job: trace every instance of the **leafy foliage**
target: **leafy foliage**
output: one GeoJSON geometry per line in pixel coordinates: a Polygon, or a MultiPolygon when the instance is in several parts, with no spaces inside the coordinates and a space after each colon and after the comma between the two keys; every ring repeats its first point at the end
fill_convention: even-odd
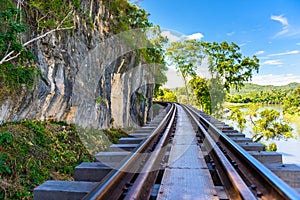
{"type": "MultiPolygon", "coordinates": [[[[241,133],[246,126],[246,116],[249,116],[250,121],[254,132],[252,138],[255,142],[259,142],[263,141],[263,140],[267,142],[271,140],[278,140],[283,139],[296,138],[293,132],[293,128],[283,120],[279,112],[273,109],[265,109],[257,113],[258,108],[256,104],[252,104],[249,106],[247,111],[242,111],[237,108],[232,109],[230,114],[229,119],[237,122],[241,133]]],[[[275,142],[272,142],[267,146],[267,150],[276,151],[277,147],[275,142]]]]}
{"type": "Polygon", "coordinates": [[[16,61],[0,63],[0,85],[3,87],[9,87],[11,92],[18,88],[22,85],[26,85],[30,87],[34,85],[38,72],[37,68],[32,64],[30,64],[34,57],[31,51],[29,51],[23,48],[21,35],[27,30],[27,27],[23,24],[21,20],[22,16],[20,10],[14,7],[10,1],[6,1],[6,9],[0,9],[0,19],[1,17],[0,26],[0,60],[7,56],[9,52],[14,52],[19,55],[16,61]]]}
{"type": "Polygon", "coordinates": [[[284,114],[295,115],[300,116],[300,84],[292,83],[285,86],[262,86],[251,84],[246,84],[245,88],[238,92],[234,91],[226,96],[226,101],[232,103],[250,103],[273,104],[278,104],[283,105],[283,110],[284,114]]]}
{"type": "Polygon", "coordinates": [[[42,32],[46,29],[52,29],[58,26],[62,22],[64,23],[60,25],[64,27],[72,26],[73,24],[73,16],[69,16],[67,20],[66,19],[64,20],[68,13],[75,9],[80,7],[80,1],[78,0],[73,0],[69,1],[65,0],[55,0],[51,1],[35,0],[29,0],[29,6],[28,11],[32,16],[30,17],[37,20],[33,23],[37,23],[38,31],[42,32]]]}
{"type": "Polygon", "coordinates": [[[177,102],[177,98],[175,94],[171,90],[164,88],[163,89],[159,88],[159,89],[156,93],[154,97],[154,101],[172,102],[177,102]]]}
{"type": "Polygon", "coordinates": [[[106,7],[110,10],[110,15],[108,18],[112,21],[108,23],[111,25],[110,29],[111,29],[116,33],[118,33],[137,28],[143,28],[152,26],[152,24],[148,21],[148,17],[149,15],[145,10],[140,8],[135,5],[132,4],[125,0],[116,0],[112,1],[105,1],[104,3],[106,7]]]}
{"type": "Polygon", "coordinates": [[[60,180],[72,180],[73,171],[75,166],[85,161],[94,161],[92,154],[106,149],[112,142],[116,142],[119,138],[128,135],[118,129],[107,130],[103,131],[99,130],[86,130],[74,125],[69,125],[63,122],[47,121],[43,122],[39,121],[23,121],[23,122],[3,124],[0,128],[0,199],[4,199],[5,195],[7,199],[32,199],[33,195],[33,188],[47,180],[51,179],[60,180]]]}
{"type": "Polygon", "coordinates": [[[235,108],[236,109],[232,109],[231,112],[230,116],[227,118],[230,120],[236,121],[238,124],[239,129],[240,133],[241,131],[242,133],[246,126],[246,124],[245,113],[243,112],[239,109],[235,108]]]}
{"type": "Polygon", "coordinates": [[[298,88],[291,92],[284,98],[283,102],[284,108],[283,106],[284,112],[285,112],[289,114],[298,114],[296,115],[300,116],[300,85],[298,88]]]}
{"type": "Polygon", "coordinates": [[[177,71],[181,74],[185,83],[185,86],[187,102],[189,103],[189,90],[187,86],[187,77],[193,77],[191,84],[192,90],[197,98],[199,98],[197,104],[202,106],[208,113],[212,113],[214,116],[218,117],[222,115],[221,113],[225,99],[225,93],[224,88],[228,93],[232,88],[239,89],[245,84],[243,83],[251,80],[253,72],[259,70],[259,61],[254,55],[253,58],[247,57],[243,57],[238,46],[234,43],[229,44],[225,41],[220,43],[212,42],[207,42],[192,40],[186,40],[182,42],[173,42],[167,50],[166,54],[170,60],[170,64],[176,66],[177,71]],[[208,59],[208,68],[211,74],[211,77],[206,84],[196,77],[196,70],[198,66],[200,66],[203,58],[208,59]],[[206,108],[204,108],[204,99],[205,99],[206,108]],[[208,95],[205,97],[200,95],[208,95]],[[209,99],[211,103],[208,103],[209,99]]]}
{"type": "Polygon", "coordinates": [[[198,76],[194,76],[189,82],[189,84],[192,89],[193,93],[196,98],[197,105],[201,107],[203,111],[209,114],[211,114],[212,111],[210,110],[212,109],[211,104],[210,91],[208,85],[208,80],[203,78],[201,78],[198,76]]]}
{"type": "Polygon", "coordinates": [[[168,64],[175,66],[177,71],[179,72],[182,77],[184,81],[186,92],[188,103],[189,103],[188,81],[187,78],[190,76],[194,76],[196,75],[196,71],[197,65],[200,65],[202,57],[201,47],[200,43],[195,40],[185,40],[181,42],[172,42],[168,48],[167,49],[166,54],[171,63],[168,64]]]}
{"type": "Polygon", "coordinates": [[[254,132],[255,133],[253,137],[254,141],[258,141],[262,138],[263,138],[267,141],[271,139],[285,139],[294,137],[292,133],[292,128],[287,124],[280,120],[280,113],[277,111],[273,109],[265,109],[259,113],[259,119],[255,121],[254,132]]]}
{"type": "Polygon", "coordinates": [[[226,42],[217,43],[215,42],[203,42],[202,45],[204,54],[208,56],[209,65],[209,69],[213,77],[220,77],[221,80],[224,80],[224,85],[225,89],[229,92],[232,87],[238,89],[244,85],[244,82],[251,80],[254,71],[258,72],[259,66],[259,61],[255,55],[253,58],[247,57],[243,57],[240,51],[239,46],[234,43],[229,44],[226,42]]]}

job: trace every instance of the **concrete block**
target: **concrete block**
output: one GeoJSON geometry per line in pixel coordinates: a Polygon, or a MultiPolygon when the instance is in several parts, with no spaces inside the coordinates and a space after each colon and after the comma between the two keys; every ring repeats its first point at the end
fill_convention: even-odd
{"type": "Polygon", "coordinates": [[[234,130],[234,128],[230,126],[227,125],[216,127],[223,131],[230,131],[234,130]]]}
{"type": "Polygon", "coordinates": [[[150,134],[146,133],[148,134],[142,133],[138,133],[140,134],[134,133],[128,135],[129,137],[140,138],[144,138],[149,137],[150,134]]]}
{"type": "Polygon", "coordinates": [[[222,132],[226,134],[229,133],[241,133],[239,131],[235,130],[222,130],[222,132]]]}
{"type": "Polygon", "coordinates": [[[131,134],[146,134],[150,135],[152,133],[152,129],[150,130],[146,130],[140,129],[142,130],[137,130],[133,133],[131,134]]]}
{"type": "Polygon", "coordinates": [[[99,162],[83,162],[75,168],[74,177],[75,181],[81,181],[100,182],[113,168],[114,170],[117,166],[117,163],[106,163],[106,164],[99,162]]]}
{"type": "MultiPolygon", "coordinates": [[[[243,138],[245,137],[245,134],[235,131],[236,132],[230,132],[228,131],[224,134],[226,135],[230,138],[244,137],[243,138]]],[[[223,131],[222,131],[223,133],[225,132],[223,131]]]]}
{"type": "Polygon", "coordinates": [[[112,144],[108,149],[108,151],[116,152],[119,151],[132,151],[138,146],[140,145],[138,144],[112,144]]]}
{"type": "Polygon", "coordinates": [[[294,164],[269,164],[265,166],[268,168],[280,178],[284,181],[289,185],[294,188],[300,188],[300,167],[294,164]]]}
{"type": "Polygon", "coordinates": [[[247,152],[259,161],[264,164],[282,164],[282,155],[276,152],[259,151],[249,151],[247,152]]]}
{"type": "Polygon", "coordinates": [[[238,143],[241,147],[247,151],[263,151],[265,150],[265,146],[259,143],[251,142],[247,142],[245,143],[238,143]]]}
{"type": "Polygon", "coordinates": [[[248,141],[248,143],[253,141],[249,138],[243,137],[231,137],[232,140],[237,143],[247,143],[248,141]]]}
{"type": "Polygon", "coordinates": [[[95,155],[95,156],[97,160],[98,161],[104,163],[104,164],[109,163],[116,162],[120,162],[122,161],[132,154],[131,152],[124,151],[122,152],[100,152],[95,155]]]}
{"type": "Polygon", "coordinates": [[[145,139],[143,138],[134,138],[130,137],[128,138],[120,138],[118,142],[120,143],[118,144],[139,144],[145,139]]]}
{"type": "Polygon", "coordinates": [[[88,182],[66,181],[59,181],[49,180],[34,189],[34,200],[64,200],[68,199],[73,200],[79,200],[81,199],[90,191],[96,186],[97,182],[88,182]]]}

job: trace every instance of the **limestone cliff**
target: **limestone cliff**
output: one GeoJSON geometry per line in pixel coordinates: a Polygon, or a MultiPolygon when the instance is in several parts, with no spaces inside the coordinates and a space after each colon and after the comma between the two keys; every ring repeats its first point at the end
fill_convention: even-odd
{"type": "MultiPolygon", "coordinates": [[[[124,46],[124,43],[114,36],[116,34],[111,29],[113,26],[110,19],[117,16],[112,16],[109,9],[105,7],[102,1],[90,1],[81,1],[81,11],[88,10],[93,24],[92,29],[86,20],[82,18],[82,12],[74,12],[72,21],[75,27],[72,31],[61,31],[50,34],[34,43],[31,48],[36,57],[36,62],[41,74],[36,85],[33,89],[29,90],[25,88],[19,90],[15,95],[7,96],[0,101],[0,123],[25,119],[52,119],[77,124],[84,127],[105,128],[112,126],[134,126],[139,125],[151,118],[151,111],[153,88],[153,79],[149,78],[146,70],[142,67],[142,63],[138,61],[135,52],[130,52],[132,47],[124,46]]],[[[35,32],[27,34],[31,36],[39,35],[35,32]]]]}

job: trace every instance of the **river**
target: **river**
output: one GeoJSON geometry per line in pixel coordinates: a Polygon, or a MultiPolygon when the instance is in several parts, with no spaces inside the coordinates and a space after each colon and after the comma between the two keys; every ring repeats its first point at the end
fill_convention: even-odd
{"type": "MultiPolygon", "coordinates": [[[[288,164],[296,164],[300,167],[300,134],[298,130],[297,132],[297,128],[299,131],[299,127],[297,127],[297,124],[291,123],[290,124],[293,128],[293,132],[294,132],[297,138],[295,139],[292,138],[287,140],[272,140],[273,143],[274,141],[277,145],[277,152],[282,154],[283,156],[283,163],[288,164]]],[[[245,130],[243,132],[246,136],[247,137],[251,138],[252,136],[253,131],[251,127],[249,118],[247,117],[246,119],[247,121],[245,130]]],[[[282,113],[282,107],[280,106],[265,106],[261,108],[257,111],[259,112],[264,109],[274,109],[282,113]]],[[[237,123],[227,119],[223,120],[223,121],[229,125],[233,126],[236,130],[239,130],[237,123]]],[[[240,110],[245,110],[248,108],[244,108],[240,110]]]]}

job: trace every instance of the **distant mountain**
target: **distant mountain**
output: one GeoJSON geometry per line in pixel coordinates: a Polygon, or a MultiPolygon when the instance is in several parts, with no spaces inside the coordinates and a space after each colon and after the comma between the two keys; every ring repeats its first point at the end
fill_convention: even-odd
{"type": "Polygon", "coordinates": [[[299,87],[300,87],[300,83],[292,82],[294,83],[290,83],[287,85],[280,86],[268,85],[257,85],[259,84],[246,83],[244,87],[242,87],[239,91],[233,90],[232,89],[231,94],[247,94],[253,92],[257,92],[261,91],[263,92],[273,90],[288,90],[295,89],[299,87]]]}

